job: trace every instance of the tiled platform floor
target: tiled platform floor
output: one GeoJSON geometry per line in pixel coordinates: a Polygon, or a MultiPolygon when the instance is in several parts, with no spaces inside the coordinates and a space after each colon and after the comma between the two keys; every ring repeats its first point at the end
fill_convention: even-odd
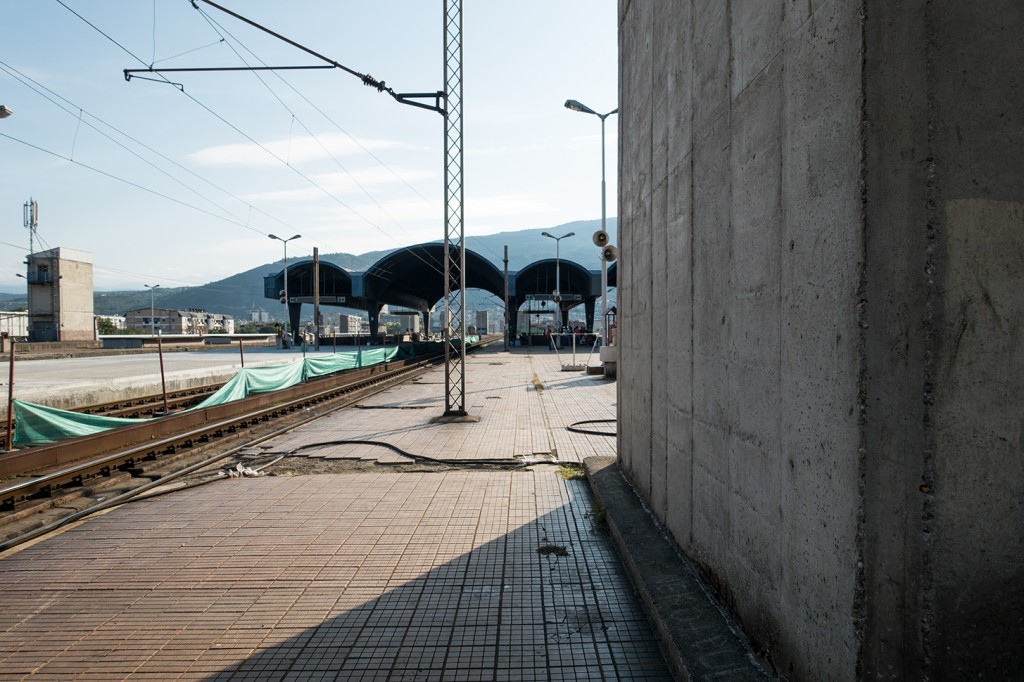
{"type": "MultiPolygon", "coordinates": [[[[585,480],[564,480],[554,466],[512,471],[377,472],[226,480],[124,506],[0,559],[0,679],[458,680],[668,679],[668,672],[617,556],[595,521],[585,480]]],[[[468,410],[483,417],[478,424],[428,425],[430,415],[440,412],[442,371],[435,371],[416,387],[388,391],[365,404],[376,407],[427,405],[426,409],[354,409],[285,437],[310,441],[342,437],[393,438],[411,451],[470,460],[553,450],[564,460],[614,449],[614,439],[566,432],[563,425],[581,419],[614,415],[614,385],[576,373],[561,373],[554,356],[492,353],[471,356],[468,410]]]]}
{"type": "MultiPolygon", "coordinates": [[[[615,419],[616,383],[581,372],[563,372],[555,353],[489,350],[467,356],[465,403],[467,412],[481,420],[474,424],[440,424],[430,421],[444,412],[444,371],[435,370],[412,384],[382,393],[361,403],[357,408],[341,411],[264,445],[269,452],[299,452],[310,456],[393,460],[397,458],[391,450],[364,445],[332,444],[341,441],[374,441],[390,444],[406,452],[432,458],[464,460],[542,456],[578,463],[588,456],[615,456],[615,438],[568,432],[565,427],[583,419],[615,419]]],[[[587,426],[614,433],[614,424],[587,426]]]]}
{"type": "Polygon", "coordinates": [[[668,679],[666,669],[629,583],[604,533],[596,529],[585,480],[564,480],[553,466],[509,472],[383,473],[232,479],[126,506],[0,560],[0,679],[435,680],[668,679]]]}

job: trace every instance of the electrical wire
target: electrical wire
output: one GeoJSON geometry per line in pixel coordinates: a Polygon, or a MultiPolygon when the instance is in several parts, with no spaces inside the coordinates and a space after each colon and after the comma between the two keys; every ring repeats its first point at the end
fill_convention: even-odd
{"type": "MultiPolygon", "coordinates": [[[[213,200],[169,173],[110,135],[88,121],[83,122],[96,132],[166,177],[238,221],[239,217],[213,200]]],[[[17,80],[34,92],[70,115],[75,114],[54,98],[61,100],[74,108],[74,103],[2,61],[0,61],[0,70],[17,80]]],[[[179,168],[239,201],[245,203],[241,198],[234,195],[178,163],[111,124],[107,123],[98,117],[79,108],[80,112],[89,116],[105,126],[179,168]]],[[[266,237],[265,233],[245,223],[235,222],[252,231],[266,237]]],[[[284,221],[268,216],[291,229],[295,229],[284,221]]],[[[79,125],[83,121],[79,116],[79,125]]]]}
{"type": "MultiPolygon", "coordinates": [[[[258,147],[272,157],[280,161],[282,160],[264,145],[253,138],[239,128],[182,88],[177,89],[195,104],[226,125],[250,142],[258,147]]],[[[59,4],[96,31],[132,58],[144,66],[148,66],[145,61],[96,25],[71,8],[61,0],[54,0],[59,4]]],[[[319,188],[319,184],[293,168],[294,172],[305,178],[309,183],[319,188]]],[[[170,80],[157,73],[160,82],[172,84],[170,80]]],[[[320,187],[328,196],[332,196],[327,191],[320,187]]],[[[244,227],[244,223],[239,223],[244,227]]]]}
{"type": "Polygon", "coordinates": [[[617,436],[617,431],[610,432],[579,428],[579,425],[586,424],[609,423],[617,423],[617,419],[595,419],[593,420],[584,420],[573,423],[566,427],[567,431],[588,435],[593,435],[615,437],[617,436]]]}
{"type": "MultiPolygon", "coordinates": [[[[252,71],[253,76],[258,79],[263,86],[292,117],[292,123],[297,121],[302,129],[314,140],[327,155],[378,208],[386,214],[396,226],[408,235],[409,233],[376,199],[352,174],[295,112],[284,101],[257,71],[252,71]]],[[[225,35],[235,42],[262,65],[266,67],[266,63],[229,31],[202,9],[197,7],[201,15],[215,32],[222,38],[240,61],[248,67],[253,68],[242,54],[233,46],[231,41],[225,40],[225,35]]],[[[315,183],[312,183],[316,187],[341,204],[362,220],[401,247],[403,243],[379,225],[346,203],[336,198],[329,192],[315,183]]],[[[280,161],[290,168],[296,170],[287,158],[280,161]]],[[[310,182],[313,182],[303,174],[299,173],[301,177],[310,182]]],[[[284,78],[278,74],[278,79],[287,84],[284,78]]],[[[435,268],[437,274],[443,274],[443,270],[435,268]]],[[[297,90],[289,85],[292,90],[298,94],[297,90]]]]}
{"type": "MultiPolygon", "coordinates": [[[[364,221],[390,238],[396,241],[394,237],[386,232],[377,224],[357,211],[317,182],[283,160],[276,154],[205,104],[182,88],[178,88],[181,93],[212,116],[261,149],[267,154],[293,171],[311,185],[364,221]]],[[[3,136],[57,157],[68,160],[94,171],[169,200],[189,207],[211,216],[234,223],[247,229],[252,229],[245,223],[233,221],[222,217],[205,210],[159,192],[143,187],[132,182],[105,172],[56,153],[6,135],[3,136]]],[[[103,30],[67,5],[62,0],[55,1],[139,63],[146,66],[146,62],[103,30]]],[[[366,84],[376,87],[379,91],[386,92],[397,99],[396,95],[391,88],[387,88],[382,81],[378,82],[370,77],[347,68],[283,37],[278,37],[348,72],[361,77],[366,84]]],[[[157,73],[160,82],[172,84],[170,80],[157,73]]],[[[437,267],[424,261],[429,267],[439,273],[444,272],[437,267]]],[[[207,3],[222,9],[217,4],[207,3]]],[[[234,13],[227,12],[235,17],[234,13]]]]}
{"type": "MultiPolygon", "coordinates": [[[[327,148],[300,118],[298,123],[317,143],[334,162],[373,203],[388,216],[395,225],[408,235],[408,231],[395,219],[327,148]]],[[[328,117],[305,96],[277,71],[272,71],[278,80],[297,95],[385,168],[401,180],[400,176],[386,164],[374,155],[370,151],[338,124],[328,117]]],[[[258,55],[205,11],[199,9],[200,13],[224,41],[225,34],[238,44],[244,50],[265,67],[269,66],[258,55]]],[[[252,73],[292,116],[294,122],[296,115],[292,109],[280,98],[257,71],[252,73]]],[[[248,62],[233,47],[231,48],[242,62],[249,66],[248,62]]],[[[430,202],[406,181],[405,184],[426,201],[430,202]]]]}
{"type": "Polygon", "coordinates": [[[0,132],[0,136],[54,157],[71,163],[127,185],[212,217],[244,228],[248,227],[244,222],[225,217],[153,189],[144,186],[131,180],[121,177],[109,172],[74,159],[57,152],[0,132]]]}
{"type": "Polygon", "coordinates": [[[341,439],[305,444],[290,450],[285,454],[292,456],[299,452],[313,448],[341,445],[356,445],[377,446],[385,448],[414,461],[441,465],[467,467],[471,468],[475,465],[482,467],[519,468],[539,463],[549,464],[559,464],[564,462],[553,461],[533,462],[525,463],[521,461],[502,459],[494,459],[458,460],[437,458],[408,452],[397,446],[383,441],[352,439],[341,439]]]}

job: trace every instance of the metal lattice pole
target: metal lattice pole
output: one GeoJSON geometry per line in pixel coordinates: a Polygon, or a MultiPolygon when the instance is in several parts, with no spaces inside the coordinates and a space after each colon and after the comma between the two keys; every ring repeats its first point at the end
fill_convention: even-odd
{"type": "Polygon", "coordinates": [[[467,414],[465,410],[465,272],[463,213],[464,196],[463,173],[462,101],[463,97],[462,72],[462,0],[445,0],[444,36],[445,138],[445,239],[444,243],[446,320],[445,325],[446,416],[462,416],[467,414]]]}

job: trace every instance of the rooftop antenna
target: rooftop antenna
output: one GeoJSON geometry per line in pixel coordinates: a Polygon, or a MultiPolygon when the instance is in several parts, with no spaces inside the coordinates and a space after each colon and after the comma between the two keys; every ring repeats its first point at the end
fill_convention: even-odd
{"type": "Polygon", "coordinates": [[[34,254],[34,238],[38,224],[38,203],[31,198],[23,205],[23,211],[24,225],[29,231],[30,242],[29,255],[34,254]]]}

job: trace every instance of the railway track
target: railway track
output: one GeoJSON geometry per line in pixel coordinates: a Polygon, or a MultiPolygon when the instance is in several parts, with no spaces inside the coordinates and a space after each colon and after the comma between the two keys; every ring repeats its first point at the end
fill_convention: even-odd
{"type": "Polygon", "coordinates": [[[89,436],[0,455],[0,552],[8,549],[90,514],[124,502],[132,497],[219,462],[261,442],[404,381],[408,381],[444,359],[440,354],[429,358],[391,362],[324,377],[279,391],[254,395],[244,399],[209,408],[170,415],[145,424],[124,427],[89,436]]]}
{"type": "MultiPolygon", "coordinates": [[[[87,406],[76,410],[80,412],[105,416],[131,418],[148,418],[164,413],[164,399],[162,393],[133,399],[115,401],[87,406]]],[[[168,393],[167,398],[168,411],[172,412],[188,408],[200,402],[221,388],[224,383],[216,383],[168,393]]]]}
{"type": "MultiPolygon", "coordinates": [[[[134,418],[152,418],[165,412],[163,393],[73,408],[72,411],[111,417],[134,418]]],[[[218,390],[224,384],[216,383],[167,393],[167,411],[174,412],[194,406],[218,390]]],[[[6,433],[0,433],[0,452],[7,450],[6,433]]]]}

